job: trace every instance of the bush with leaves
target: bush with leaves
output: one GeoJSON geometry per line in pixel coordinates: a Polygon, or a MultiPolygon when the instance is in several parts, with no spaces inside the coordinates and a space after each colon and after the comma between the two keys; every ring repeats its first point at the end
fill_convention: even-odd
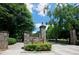
{"type": "Polygon", "coordinates": [[[25,45],[24,48],[26,51],[51,51],[51,44],[46,42],[45,43],[39,42],[37,43],[32,43],[34,44],[30,43],[25,45]]]}
{"type": "Polygon", "coordinates": [[[8,45],[11,45],[16,43],[16,39],[14,38],[8,38],[8,45]]]}
{"type": "Polygon", "coordinates": [[[12,4],[8,3],[0,3],[0,31],[8,31],[10,35],[9,36],[13,38],[19,39],[19,40],[16,41],[20,41],[21,38],[22,40],[23,34],[23,32],[27,31],[32,32],[33,28],[34,28],[34,24],[33,24],[31,12],[29,11],[26,4],[22,3],[10,3],[12,4]]]}

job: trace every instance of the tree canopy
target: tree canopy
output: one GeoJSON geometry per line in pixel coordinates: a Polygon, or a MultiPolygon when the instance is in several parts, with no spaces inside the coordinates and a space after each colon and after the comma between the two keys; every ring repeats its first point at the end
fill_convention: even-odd
{"type": "MultiPolygon", "coordinates": [[[[50,20],[49,23],[54,25],[55,31],[57,31],[57,33],[56,32],[53,33],[57,35],[57,38],[61,38],[63,37],[66,38],[69,37],[69,31],[71,31],[74,28],[74,29],[78,29],[79,28],[78,26],[79,26],[79,7],[78,6],[76,6],[76,4],[62,4],[63,3],[56,5],[56,7],[55,7],[54,11],[49,9],[48,9],[48,15],[50,17],[50,20]],[[62,35],[60,33],[62,33],[62,35]],[[58,29],[58,30],[57,30],[58,29]],[[68,35],[67,34],[68,34],[68,35]],[[63,36],[64,35],[64,36],[63,36]]],[[[52,29],[53,30],[53,29],[52,29]]]]}
{"type": "Polygon", "coordinates": [[[0,31],[8,31],[10,35],[10,37],[13,37],[18,39],[22,38],[23,32],[27,31],[32,32],[32,31],[34,28],[34,24],[32,20],[32,16],[30,12],[27,8],[27,5],[23,3],[16,3],[18,4],[14,3],[9,4],[11,3],[1,3],[0,6],[0,31]]]}

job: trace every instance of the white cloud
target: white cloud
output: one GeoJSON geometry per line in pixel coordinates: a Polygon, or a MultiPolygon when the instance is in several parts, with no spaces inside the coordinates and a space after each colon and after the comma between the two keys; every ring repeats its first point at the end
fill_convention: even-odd
{"type": "Polygon", "coordinates": [[[27,7],[32,14],[33,11],[32,10],[34,5],[30,3],[26,3],[27,7]]]}
{"type": "Polygon", "coordinates": [[[38,23],[34,25],[36,26],[34,27],[39,28],[41,25],[41,23],[38,23]]]}
{"type": "Polygon", "coordinates": [[[31,33],[36,33],[38,31],[34,31],[31,33]]]}
{"type": "MultiPolygon", "coordinates": [[[[45,16],[46,14],[45,12],[44,14],[44,8],[49,4],[47,3],[39,3],[36,9],[37,12],[38,10],[38,15],[45,16]]],[[[46,13],[48,11],[46,10],[45,10],[46,13]]]]}
{"type": "Polygon", "coordinates": [[[44,11],[45,7],[49,4],[47,3],[39,3],[36,8],[35,5],[34,5],[31,3],[26,3],[27,7],[32,14],[33,10],[33,9],[37,11],[38,11],[38,15],[45,16],[47,12],[47,11],[46,9],[44,14],[44,11]]]}
{"type": "MultiPolygon", "coordinates": [[[[35,23],[35,27],[36,29],[31,33],[35,33],[41,29],[39,28],[41,25],[41,23],[37,23],[36,25],[35,23]]],[[[47,30],[49,26],[50,25],[44,25],[46,26],[45,30],[47,30]]],[[[52,26],[54,27],[53,23],[52,26]]]]}
{"type": "MultiPolygon", "coordinates": [[[[39,28],[41,25],[41,23],[37,23],[36,25],[35,23],[35,27],[36,29],[31,33],[35,33],[41,29],[39,28]]],[[[49,25],[44,25],[46,26],[46,30],[45,28],[46,31],[49,25]]]]}
{"type": "Polygon", "coordinates": [[[36,25],[35,23],[35,30],[31,33],[35,33],[40,30],[39,28],[41,25],[41,23],[37,23],[36,25]]]}
{"type": "MultiPolygon", "coordinates": [[[[37,23],[36,25],[35,23],[35,28],[38,29],[39,29],[39,28],[41,25],[41,23],[37,23]]],[[[44,25],[46,26],[46,31],[49,25],[44,25]]]]}

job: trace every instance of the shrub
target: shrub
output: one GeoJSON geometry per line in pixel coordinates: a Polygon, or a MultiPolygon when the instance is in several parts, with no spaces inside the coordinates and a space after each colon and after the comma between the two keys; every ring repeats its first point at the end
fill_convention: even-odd
{"type": "Polygon", "coordinates": [[[51,49],[51,44],[46,42],[44,43],[39,42],[41,43],[32,43],[34,44],[30,43],[25,45],[24,48],[26,51],[50,51],[51,49]]]}
{"type": "Polygon", "coordinates": [[[25,50],[31,51],[35,51],[33,50],[37,47],[36,46],[35,44],[29,44],[24,47],[25,49],[25,50]]]}
{"type": "Polygon", "coordinates": [[[8,38],[8,45],[11,45],[16,43],[16,39],[14,38],[8,38]]]}

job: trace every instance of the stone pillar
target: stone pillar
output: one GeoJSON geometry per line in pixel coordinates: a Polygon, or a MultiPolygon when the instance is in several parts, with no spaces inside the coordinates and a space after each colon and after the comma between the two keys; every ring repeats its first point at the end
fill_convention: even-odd
{"type": "Polygon", "coordinates": [[[69,32],[71,32],[70,35],[71,35],[70,38],[71,36],[70,44],[74,44],[75,45],[77,41],[77,38],[75,29],[74,29],[69,32]]]}
{"type": "Polygon", "coordinates": [[[4,31],[0,32],[0,50],[4,50],[8,49],[8,43],[7,39],[9,36],[8,32],[4,31]]]}
{"type": "Polygon", "coordinates": [[[24,35],[24,44],[26,44],[30,42],[30,40],[29,33],[25,32],[24,35]]]}
{"type": "Polygon", "coordinates": [[[46,39],[46,29],[45,31],[46,26],[42,24],[40,27],[40,37],[45,43],[46,39]]]}

